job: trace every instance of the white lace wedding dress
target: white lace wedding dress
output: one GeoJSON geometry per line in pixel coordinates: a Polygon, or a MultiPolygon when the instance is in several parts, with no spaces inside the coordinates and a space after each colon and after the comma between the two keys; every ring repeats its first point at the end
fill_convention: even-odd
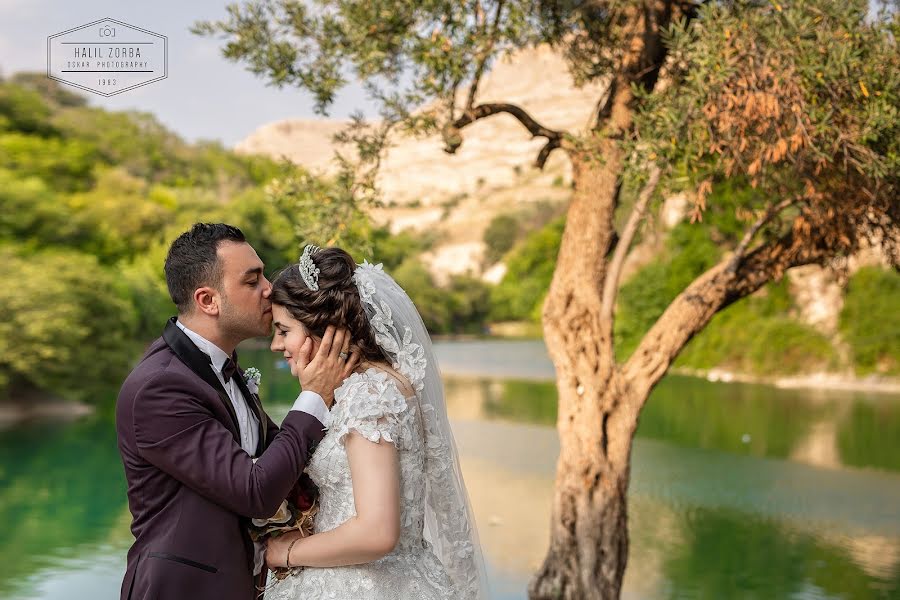
{"type": "MultiPolygon", "coordinates": [[[[462,561],[471,560],[471,549],[459,544],[457,554],[461,564],[450,565],[453,573],[463,573],[462,581],[453,582],[424,535],[426,500],[426,484],[441,485],[440,479],[452,476],[450,461],[442,467],[426,469],[426,453],[442,455],[444,448],[426,448],[426,438],[433,444],[440,437],[426,435],[434,421],[427,408],[423,412],[414,393],[404,396],[396,379],[375,368],[350,376],[335,393],[335,402],[327,423],[327,433],[318,446],[308,466],[308,473],[320,489],[320,506],[313,529],[317,533],[332,530],[355,515],[352,481],[344,443],[346,435],[354,429],[372,442],[383,440],[397,446],[400,461],[401,509],[401,531],[398,544],[390,554],[377,561],[361,565],[325,568],[305,568],[278,582],[272,581],[265,595],[266,600],[451,600],[478,598],[476,573],[462,561]]],[[[446,530],[460,532],[459,539],[467,538],[465,515],[443,514],[448,521],[440,525],[446,530]]]]}

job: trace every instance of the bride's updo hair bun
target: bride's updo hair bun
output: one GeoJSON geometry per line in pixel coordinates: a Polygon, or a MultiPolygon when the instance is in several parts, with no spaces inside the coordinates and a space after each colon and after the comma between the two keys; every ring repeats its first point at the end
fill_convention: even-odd
{"type": "Polygon", "coordinates": [[[345,327],[350,331],[352,344],[359,348],[362,360],[381,361],[385,358],[376,342],[363,308],[357,287],[352,278],[357,264],[345,250],[336,247],[320,249],[310,256],[318,271],[318,290],[311,290],[303,279],[296,264],[290,265],[277,274],[272,281],[271,303],[285,307],[291,316],[303,324],[313,335],[322,338],[328,325],[345,327]]]}

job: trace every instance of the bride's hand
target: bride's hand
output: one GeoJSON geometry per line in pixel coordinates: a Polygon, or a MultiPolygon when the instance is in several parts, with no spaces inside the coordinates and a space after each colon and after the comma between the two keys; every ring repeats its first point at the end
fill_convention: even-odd
{"type": "MultiPolygon", "coordinates": [[[[265,554],[266,564],[269,569],[282,568],[287,566],[288,551],[292,542],[302,537],[298,532],[289,532],[268,540],[265,554]]],[[[294,564],[292,566],[299,566],[294,564]]]]}

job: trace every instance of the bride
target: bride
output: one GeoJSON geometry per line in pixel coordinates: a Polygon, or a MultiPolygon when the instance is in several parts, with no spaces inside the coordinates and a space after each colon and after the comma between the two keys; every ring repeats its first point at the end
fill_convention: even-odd
{"type": "Polygon", "coordinates": [[[275,278],[271,297],[275,330],[271,350],[283,353],[293,369],[307,351],[309,338],[315,351],[328,324],[348,328],[361,360],[358,369],[335,391],[335,401],[325,423],[327,429],[306,470],[321,490],[313,536],[302,538],[295,532],[270,540],[265,556],[269,567],[305,567],[280,581],[271,580],[266,592],[266,600],[324,599],[349,600],[483,600],[488,597],[483,561],[448,419],[440,376],[426,329],[413,303],[399,285],[377,265],[358,264],[342,249],[307,246],[298,264],[287,268],[275,278]]]}

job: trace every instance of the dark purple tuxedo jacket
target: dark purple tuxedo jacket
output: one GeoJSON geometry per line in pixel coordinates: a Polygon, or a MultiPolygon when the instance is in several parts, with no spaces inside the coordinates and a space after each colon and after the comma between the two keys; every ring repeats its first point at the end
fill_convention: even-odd
{"type": "Polygon", "coordinates": [[[260,428],[256,462],[241,448],[234,408],[211,367],[209,360],[176,325],[174,318],[169,321],[162,337],[154,342],[122,386],[115,409],[118,443],[125,471],[134,542],[127,555],[127,568],[121,591],[121,600],[251,600],[257,596],[252,575],[253,548],[246,529],[250,518],[267,518],[275,512],[303,471],[314,447],[324,435],[322,425],[313,415],[291,410],[279,429],[263,410],[258,397],[247,390],[242,377],[236,374],[242,392],[259,419],[260,428]]]}

